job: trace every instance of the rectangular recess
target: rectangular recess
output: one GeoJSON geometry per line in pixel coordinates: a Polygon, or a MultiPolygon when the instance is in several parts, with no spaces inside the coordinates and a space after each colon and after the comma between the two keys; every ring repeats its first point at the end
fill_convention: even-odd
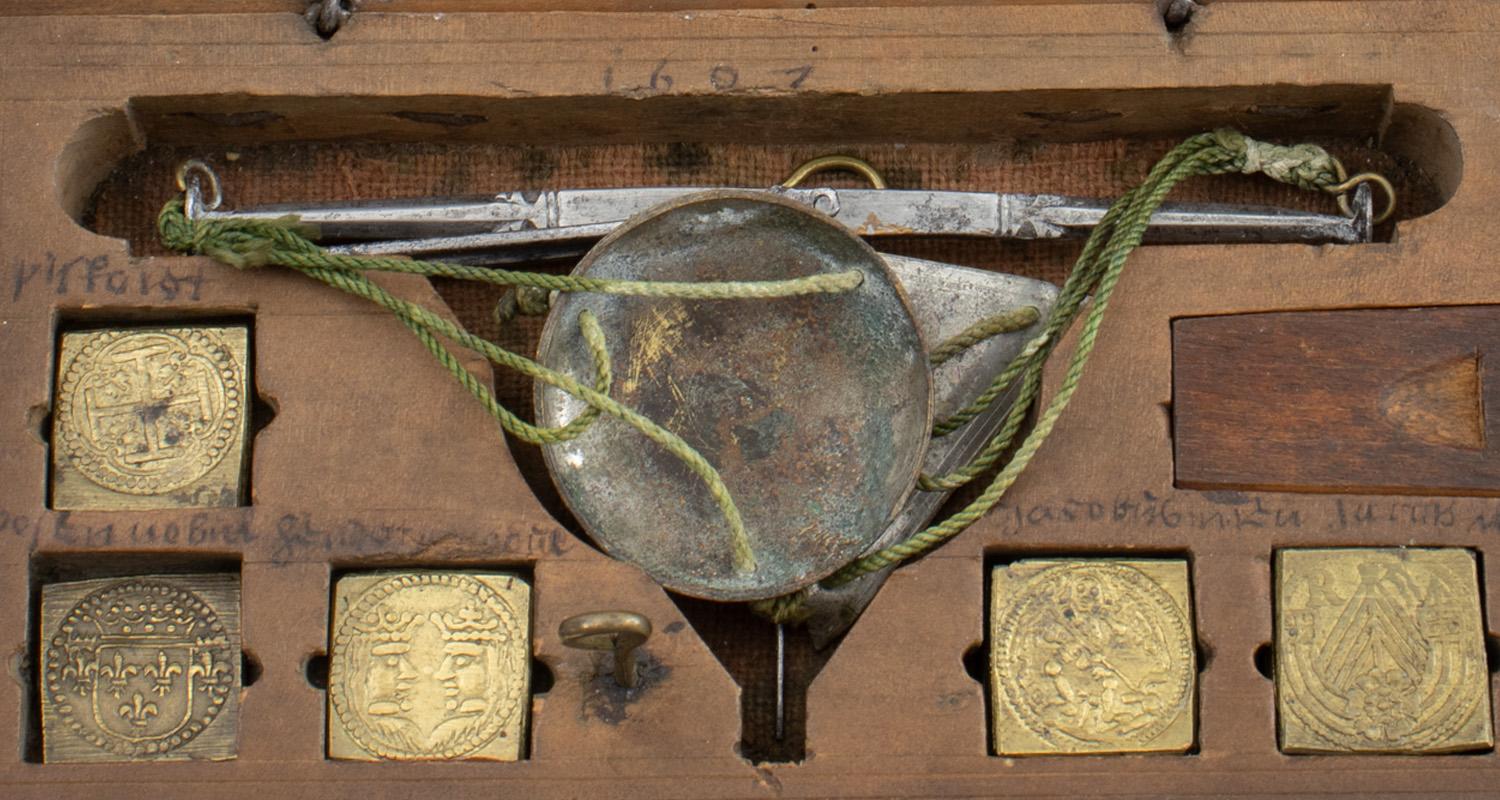
{"type": "Polygon", "coordinates": [[[1173,404],[1176,483],[1181,488],[1325,492],[1500,496],[1500,430],[1485,410],[1500,405],[1500,384],[1486,378],[1486,356],[1500,349],[1500,305],[1280,312],[1177,319],[1173,323],[1173,404]]]}
{"type": "MultiPolygon", "coordinates": [[[[34,553],[30,559],[28,572],[27,651],[20,674],[22,686],[21,727],[22,761],[39,765],[43,760],[41,702],[38,681],[41,674],[43,657],[42,616],[42,589],[45,585],[97,579],[122,578],[137,575],[162,575],[220,573],[240,577],[243,562],[237,556],[208,554],[146,553],[124,551],[83,553],[34,553]]],[[[253,658],[249,653],[243,653],[243,659],[253,658]]]]}
{"type": "Polygon", "coordinates": [[[715,91],[723,77],[710,69],[666,62],[637,76],[601,74],[602,95],[517,97],[437,95],[407,96],[177,95],[132,97],[128,110],[131,134],[144,144],[241,147],[272,142],[378,141],[568,145],[643,142],[967,143],[1010,139],[1075,142],[1124,137],[1178,137],[1228,125],[1254,136],[1309,138],[1380,134],[1390,119],[1393,98],[1390,84],[1247,85],[1136,89],[1056,89],[992,92],[923,91],[862,94],[797,91],[817,66],[811,61],[769,73],[739,75],[735,92],[715,91]]]}
{"type": "MultiPolygon", "coordinates": [[[[163,310],[107,306],[97,308],[60,310],[54,331],[53,402],[40,432],[53,451],[48,460],[48,507],[63,510],[155,510],[181,508],[245,507],[249,505],[253,439],[274,415],[274,410],[262,401],[255,387],[254,311],[242,309],[174,309],[168,313],[163,310]],[[65,338],[72,334],[108,331],[130,332],[152,329],[180,329],[243,329],[243,363],[239,365],[243,386],[233,388],[238,397],[238,414],[242,416],[237,453],[217,472],[232,477],[232,504],[218,499],[207,503],[180,499],[167,492],[126,499],[116,505],[59,504],[58,489],[60,469],[54,428],[67,364],[63,363],[65,338]]],[[[94,280],[91,275],[78,280],[94,280]]],[[[82,482],[75,470],[73,478],[82,482]]]]}

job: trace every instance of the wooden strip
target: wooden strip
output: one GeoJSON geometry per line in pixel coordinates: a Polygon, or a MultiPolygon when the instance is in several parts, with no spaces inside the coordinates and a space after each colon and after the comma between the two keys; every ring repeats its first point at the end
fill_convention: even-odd
{"type": "MultiPolygon", "coordinates": [[[[1118,3],[1122,0],[819,0],[813,3],[806,0],[368,0],[355,3],[356,10],[372,13],[448,13],[566,11],[599,12],[655,12],[721,10],[847,8],[858,7],[902,7],[1085,4],[1118,3]]],[[[211,5],[199,0],[53,0],[41,8],[31,2],[0,6],[0,16],[182,14],[212,14],[293,12],[301,13],[310,5],[309,0],[216,0],[211,5]]],[[[1144,5],[1156,0],[1123,0],[1144,5]]]]}
{"type": "Polygon", "coordinates": [[[1180,319],[1173,324],[1174,429],[1177,485],[1186,488],[1236,488],[1323,492],[1393,492],[1417,494],[1500,495],[1500,430],[1486,409],[1500,408],[1500,382],[1485,379],[1485,357],[1500,347],[1500,306],[1269,313],[1180,319]]]}

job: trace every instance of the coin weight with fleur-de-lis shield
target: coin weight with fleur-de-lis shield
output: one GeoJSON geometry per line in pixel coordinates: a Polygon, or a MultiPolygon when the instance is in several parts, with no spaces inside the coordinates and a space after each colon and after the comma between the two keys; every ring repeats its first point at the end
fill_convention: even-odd
{"type": "Polygon", "coordinates": [[[155,575],[48,584],[42,588],[42,659],[39,690],[42,702],[44,760],[50,762],[221,760],[236,756],[241,663],[238,577],[229,573],[193,575],[155,575]]]}

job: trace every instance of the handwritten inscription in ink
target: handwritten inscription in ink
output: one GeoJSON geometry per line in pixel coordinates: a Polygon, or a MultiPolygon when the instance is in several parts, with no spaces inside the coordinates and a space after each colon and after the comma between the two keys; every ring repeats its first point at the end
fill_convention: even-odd
{"type": "Polygon", "coordinates": [[[1001,506],[994,512],[1008,532],[1017,532],[1027,528],[1052,525],[1088,523],[1132,527],[1218,531],[1249,531],[1259,529],[1300,529],[1304,523],[1304,510],[1281,505],[1260,496],[1235,494],[1215,497],[1207,503],[1179,497],[1163,496],[1144,490],[1137,493],[1120,494],[1112,498],[1084,497],[1027,505],[1001,506]]]}
{"type": "Polygon", "coordinates": [[[667,59],[660,59],[649,68],[610,65],[606,68],[601,79],[606,93],[636,97],[691,91],[698,88],[706,88],[717,93],[762,93],[800,89],[814,71],[812,64],[754,69],[744,68],[730,63],[718,63],[706,69],[673,64],[667,59]]]}
{"type": "Polygon", "coordinates": [[[62,296],[69,295],[120,299],[133,298],[165,301],[201,299],[205,283],[204,266],[156,265],[140,262],[123,266],[112,262],[108,255],[65,257],[49,251],[42,257],[33,259],[13,258],[2,281],[9,287],[10,302],[19,302],[28,297],[44,295],[62,296]]]}
{"type": "MultiPolygon", "coordinates": [[[[1500,502],[1472,499],[1397,500],[1354,498],[1307,499],[1233,492],[1159,494],[1144,490],[1111,497],[1085,495],[996,508],[990,516],[1006,535],[1061,526],[1102,526],[1251,536],[1276,531],[1347,533],[1402,531],[1500,535],[1500,502]]],[[[453,546],[524,558],[566,556],[577,542],[560,527],[527,524],[483,530],[354,517],[326,518],[304,511],[273,516],[269,532],[262,524],[261,533],[270,536],[270,561],[284,563],[341,555],[421,552],[453,546]]],[[[248,514],[199,513],[180,521],[133,522],[60,512],[52,516],[0,509],[0,540],[50,541],[73,549],[150,546],[244,548],[260,538],[248,514]]]]}
{"type": "Polygon", "coordinates": [[[248,545],[256,539],[246,516],[228,517],[203,513],[194,514],[184,523],[172,521],[160,522],[125,522],[113,521],[95,523],[82,521],[67,511],[57,514],[51,537],[57,543],[72,547],[131,547],[156,545],[202,547],[232,547],[248,545]]]}
{"type": "MultiPolygon", "coordinates": [[[[283,514],[275,518],[270,559],[277,563],[319,558],[331,554],[359,555],[392,552],[419,552],[454,543],[478,547],[490,553],[523,557],[566,556],[576,544],[571,535],[559,528],[536,525],[480,530],[464,530],[448,527],[429,527],[408,523],[348,518],[325,520],[305,512],[283,514]]],[[[33,546],[43,540],[70,548],[177,547],[244,548],[262,538],[248,513],[197,512],[184,520],[129,521],[117,515],[105,517],[63,511],[49,517],[46,513],[35,515],[0,509],[0,541],[23,538],[33,546]]]]}
{"type": "Polygon", "coordinates": [[[272,562],[291,562],[333,553],[360,554],[421,551],[440,546],[447,541],[485,540],[484,549],[495,554],[532,557],[545,555],[560,556],[567,554],[573,546],[572,538],[560,529],[534,526],[529,529],[493,530],[481,533],[429,528],[403,523],[376,522],[351,518],[336,520],[316,520],[310,513],[291,513],[279,517],[276,526],[276,545],[271,555],[272,562]]]}

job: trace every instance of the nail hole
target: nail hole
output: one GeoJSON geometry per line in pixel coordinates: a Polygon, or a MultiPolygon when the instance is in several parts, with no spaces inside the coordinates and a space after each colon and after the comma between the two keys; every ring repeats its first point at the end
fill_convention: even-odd
{"type": "Polygon", "coordinates": [[[1214,649],[1200,641],[1196,644],[1197,672],[1202,673],[1208,668],[1214,657],[1214,649]]]}
{"type": "Polygon", "coordinates": [[[262,664],[252,651],[242,650],[241,683],[243,687],[249,687],[258,682],[263,673],[262,664]]]}
{"type": "Polygon", "coordinates": [[[962,661],[965,671],[972,679],[981,684],[988,683],[988,654],[986,645],[982,642],[973,645],[964,651],[962,661]]]}
{"type": "Polygon", "coordinates": [[[1270,643],[1263,643],[1255,650],[1253,658],[1256,669],[1261,675],[1267,679],[1272,679],[1273,675],[1273,652],[1270,643]]]}
{"type": "Polygon", "coordinates": [[[553,688],[555,681],[554,673],[550,667],[538,658],[532,658],[530,682],[531,686],[531,695],[536,696],[545,695],[553,688]]]}
{"type": "Polygon", "coordinates": [[[1489,671],[1492,673],[1500,672],[1500,636],[1494,633],[1488,633],[1485,637],[1485,648],[1489,671]]]}
{"type": "Polygon", "coordinates": [[[1196,0],[1165,0],[1161,4],[1161,14],[1166,31],[1174,35],[1179,35],[1183,33],[1200,7],[1196,0]]]}
{"type": "Polygon", "coordinates": [[[330,40],[352,16],[354,10],[352,0],[312,0],[304,16],[323,40],[330,40]]]}
{"type": "Polygon", "coordinates": [[[307,659],[304,665],[305,678],[310,685],[319,690],[327,690],[329,674],[329,658],[327,654],[319,652],[312,655],[307,659]]]}

